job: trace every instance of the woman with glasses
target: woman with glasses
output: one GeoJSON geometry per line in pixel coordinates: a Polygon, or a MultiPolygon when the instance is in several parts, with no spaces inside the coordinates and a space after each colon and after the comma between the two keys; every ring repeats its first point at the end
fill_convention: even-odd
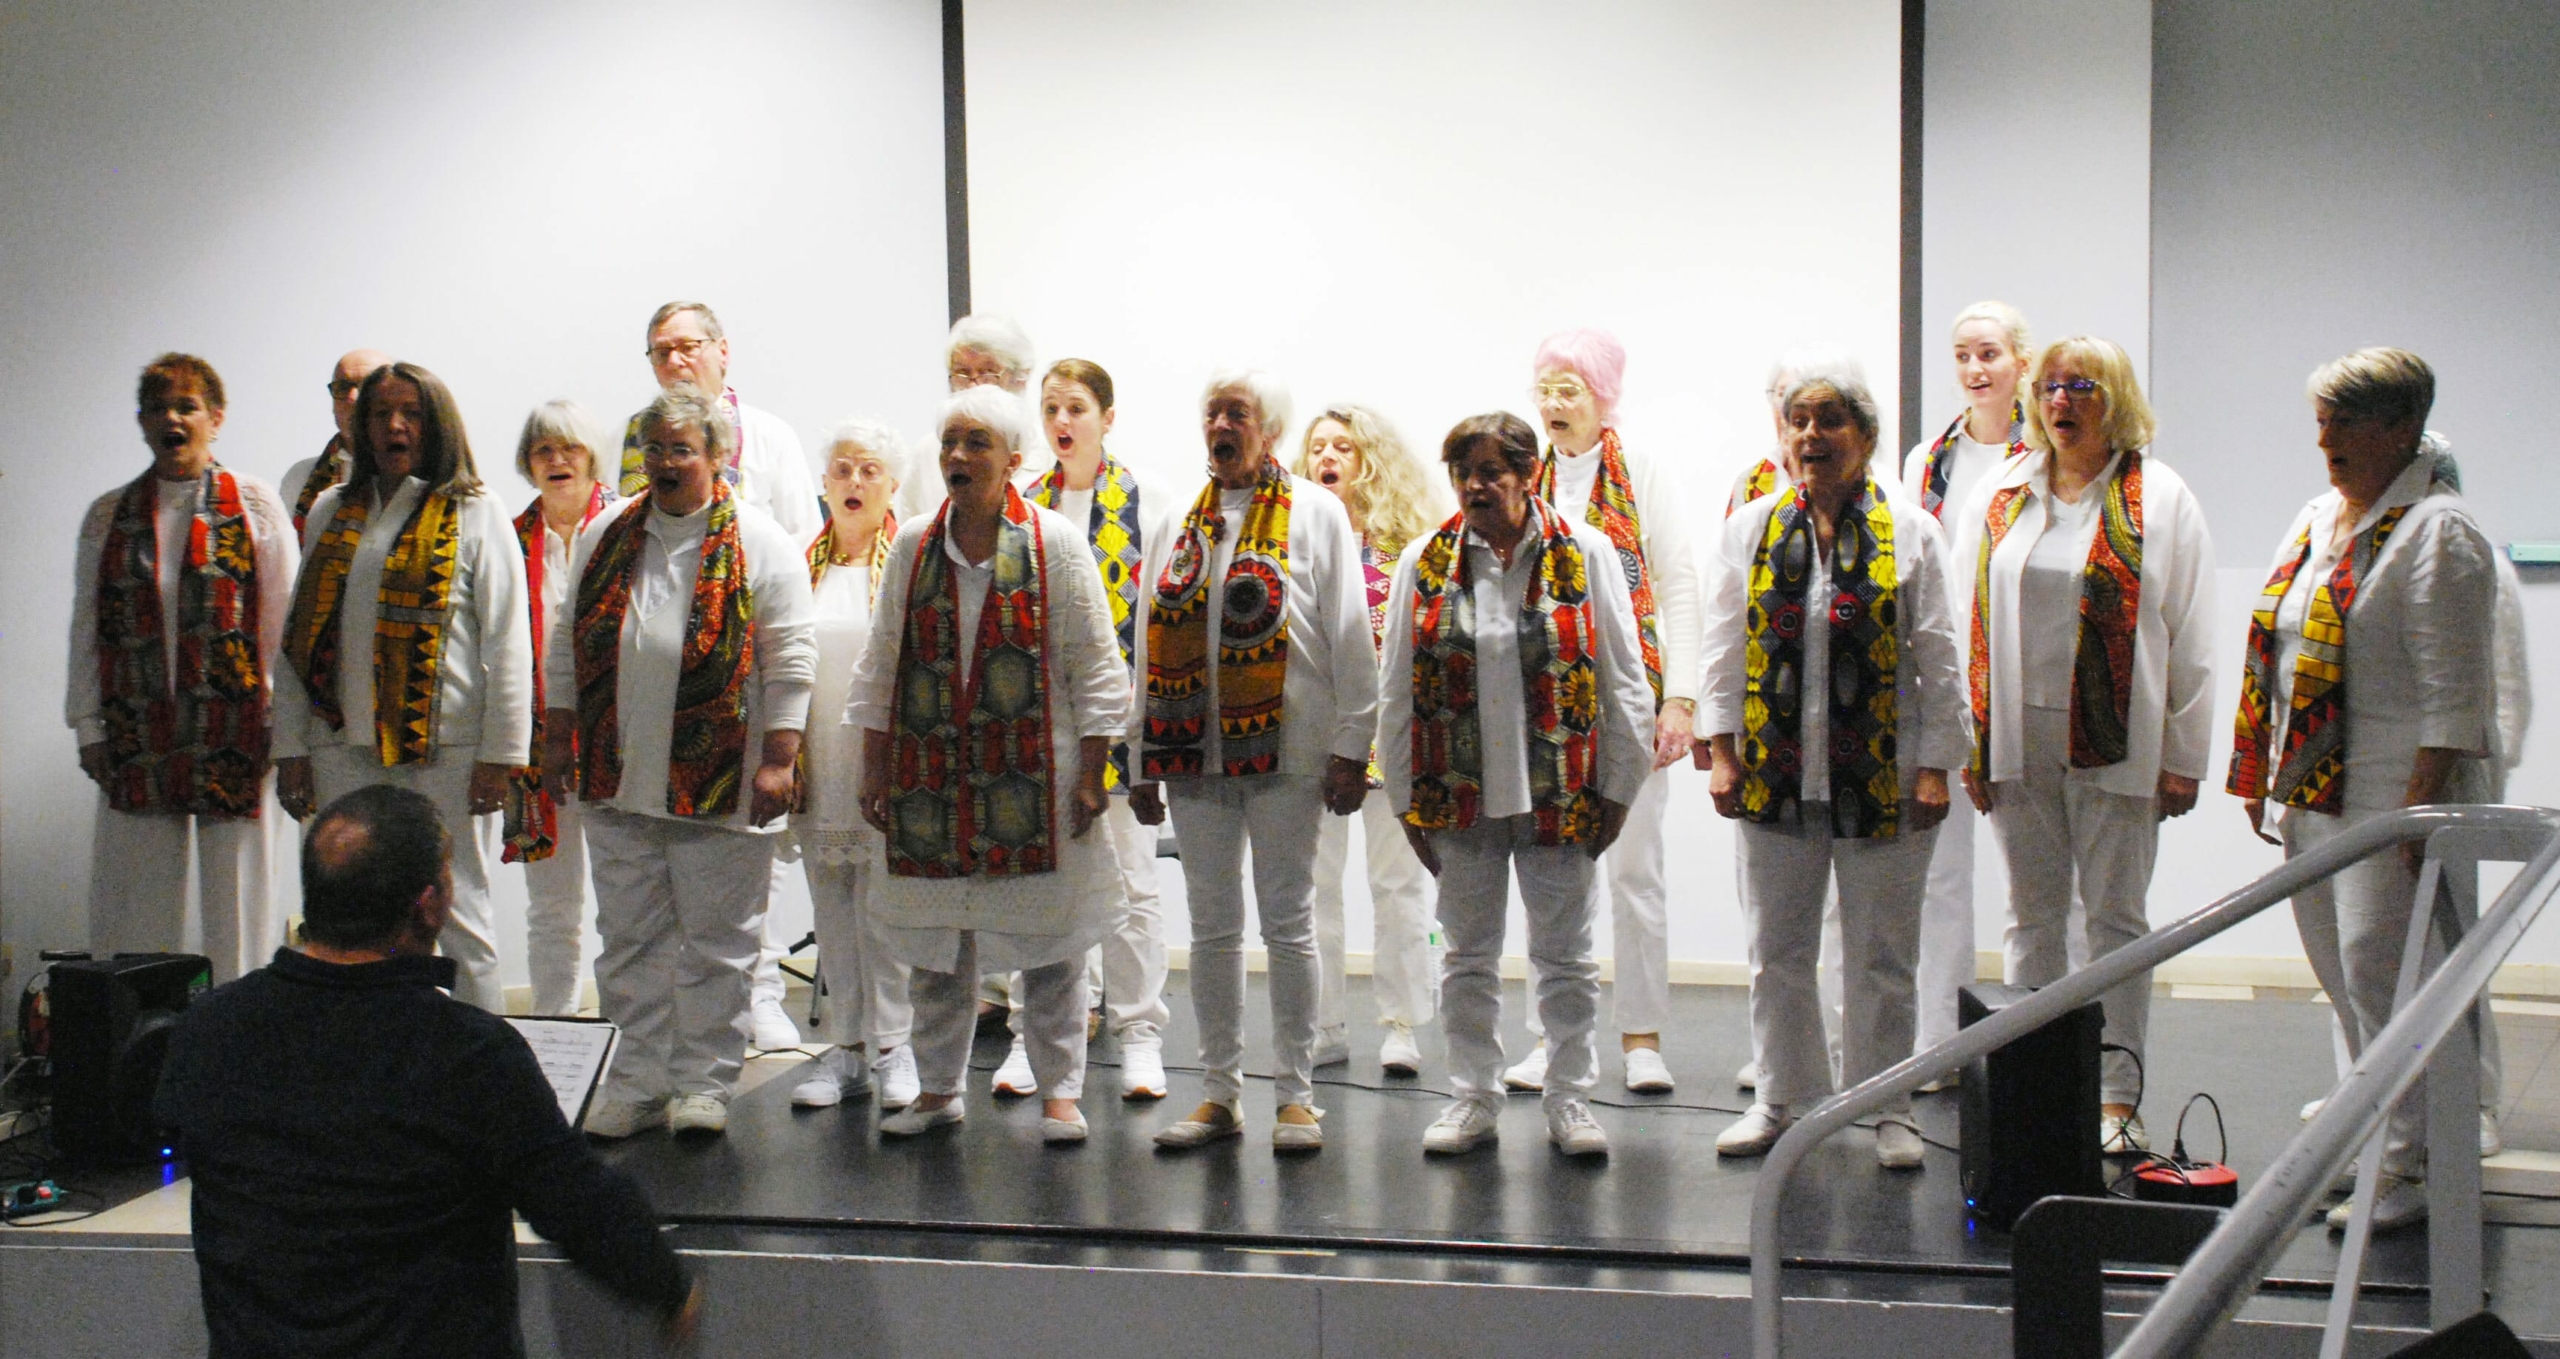
{"type": "MultiPolygon", "coordinates": [[[[2075,895],[2086,911],[2091,960],[2102,958],[2148,933],[2147,899],[2160,821],[2190,811],[2209,761],[2213,549],[2199,503],[2175,472],[2146,452],[2155,424],[2123,348],[2085,335],[2049,344],[2034,361],[2025,433],[2028,451],[2004,464],[1964,511],[1957,553],[1975,564],[1967,669],[1976,741],[1963,781],[1973,805],[1992,819],[2012,883],[2006,969],[2011,983],[2041,987],[2066,974],[2066,924],[2075,895]]],[[[2151,979],[2142,973],[2106,993],[2099,1138],[2107,1154],[2133,1154],[2149,1147],[2137,1106],[2151,979]]]]}
{"type": "MultiPolygon", "coordinates": [[[[1340,497],[1358,537],[1372,637],[1383,647],[1391,575],[1406,544],[1431,529],[1426,483],[1418,465],[1386,418],[1366,407],[1344,404],[1329,407],[1309,425],[1292,472],[1340,497]]],[[[1387,1075],[1418,1076],[1421,1056],[1412,1029],[1431,1021],[1435,1006],[1429,943],[1430,878],[1406,841],[1388,797],[1370,797],[1357,815],[1364,841],[1373,917],[1373,996],[1384,1033],[1379,1059],[1387,1075]]],[[[1315,1064],[1321,1066],[1349,1060],[1343,884],[1352,816],[1327,815],[1321,823],[1315,862],[1315,916],[1320,986],[1315,1064]]],[[[1368,776],[1373,789],[1381,785],[1380,761],[1373,755],[1368,776]]]]}

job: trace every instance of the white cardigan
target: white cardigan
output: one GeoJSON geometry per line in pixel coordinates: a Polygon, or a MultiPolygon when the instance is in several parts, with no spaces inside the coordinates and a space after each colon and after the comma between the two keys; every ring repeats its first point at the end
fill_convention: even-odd
{"type": "MultiPolygon", "coordinates": [[[[2155,796],[2161,771],[2202,780],[2208,771],[2214,737],[2211,627],[2215,616],[2213,548],[2202,507],[2181,477],[2157,457],[2145,455],[2142,465],[2143,548],[2125,760],[2097,769],[2071,771],[2115,795],[2147,799],[2155,796]]],[[[1992,555],[1987,572],[1973,588],[1989,592],[1988,644],[1991,672],[1991,777],[1995,783],[2020,781],[2027,770],[2019,606],[2020,580],[2028,558],[2046,526],[2051,454],[2033,450],[2007,463],[1977,487],[1961,512],[1956,551],[1967,572],[1979,556],[1990,498],[2005,487],[2027,488],[2017,518],[1992,555]]],[[[1973,599],[1966,598],[1958,636],[1969,658],[1973,599]]],[[[2093,483],[2083,494],[2104,494],[2103,484],[2093,483]]],[[[2054,762],[2057,753],[2038,752],[2038,758],[2054,762]]]]}

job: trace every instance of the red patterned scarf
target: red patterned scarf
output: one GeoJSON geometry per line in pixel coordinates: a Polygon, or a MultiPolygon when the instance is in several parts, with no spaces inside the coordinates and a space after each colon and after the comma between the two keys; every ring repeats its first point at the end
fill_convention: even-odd
{"type": "Polygon", "coordinates": [[[348,473],[350,456],[343,436],[334,434],[313,465],[297,495],[291,518],[297,538],[303,533],[308,515],[320,494],[342,482],[348,473]]]}
{"type": "Polygon", "coordinates": [[[204,472],[178,578],[177,619],[164,618],[158,573],[156,478],[149,471],[125,488],[117,502],[103,546],[96,587],[96,661],[110,772],[106,786],[110,807],[123,812],[160,812],[256,819],[269,752],[269,695],[260,655],[258,564],[237,478],[216,464],[204,472]],[[166,639],[171,626],[178,630],[174,675],[166,639]]]}
{"type": "Polygon", "coordinates": [[[1742,507],[1779,489],[1783,472],[1772,458],[1764,457],[1747,470],[1737,482],[1729,498],[1725,516],[1729,518],[1742,507]]]}
{"type": "MultiPolygon", "coordinates": [[[[526,563],[532,635],[533,677],[533,721],[531,747],[534,763],[510,773],[502,813],[504,840],[502,862],[534,862],[551,857],[557,843],[557,808],[543,783],[540,761],[545,745],[546,700],[544,671],[545,613],[545,580],[547,572],[547,532],[539,497],[513,523],[526,563]]],[[[593,488],[578,525],[581,532],[607,502],[607,492],[600,483],[593,488]]]]}
{"type": "MultiPolygon", "coordinates": [[[[1638,621],[1642,656],[1657,708],[1662,702],[1663,683],[1652,575],[1644,547],[1643,532],[1630,474],[1616,429],[1604,426],[1599,445],[1600,462],[1586,509],[1587,522],[1604,530],[1617,552],[1638,621]]],[[[1533,491],[1539,498],[1553,503],[1558,479],[1558,454],[1551,444],[1542,458],[1533,491]]]]}
{"type": "MultiPolygon", "coordinates": [[[[2144,541],[2141,450],[2126,450],[2103,491],[2100,528],[2093,538],[2083,578],[2070,702],[2070,764],[2076,768],[2098,768],[2127,759],[2144,541]]],[[[1968,695],[1974,719],[1973,773],[1978,780],[1990,779],[1991,688],[1989,568],[1992,556],[2021,513],[2027,485],[2004,487],[1993,495],[1978,556],[1968,664],[1968,695]]]]}
{"type": "MultiPolygon", "coordinates": [[[[459,546],[459,502],[449,493],[425,490],[381,567],[370,668],[374,698],[375,754],[385,767],[426,761],[430,757],[441,685],[440,658],[459,546]]],[[[285,656],[304,683],[312,710],[331,730],[344,730],[339,688],[339,633],[345,583],[373,510],[371,488],[349,485],[337,500],[331,520],[302,566],[285,634],[285,656]]]]}
{"type": "Polygon", "coordinates": [[[1160,577],[1148,626],[1144,779],[1204,774],[1214,619],[1221,772],[1232,777],[1276,771],[1281,747],[1283,692],[1287,662],[1286,601],[1291,480],[1276,461],[1266,458],[1262,475],[1243,514],[1227,575],[1213,598],[1207,578],[1214,545],[1228,529],[1220,507],[1221,486],[1210,481],[1189,511],[1160,577]]]}

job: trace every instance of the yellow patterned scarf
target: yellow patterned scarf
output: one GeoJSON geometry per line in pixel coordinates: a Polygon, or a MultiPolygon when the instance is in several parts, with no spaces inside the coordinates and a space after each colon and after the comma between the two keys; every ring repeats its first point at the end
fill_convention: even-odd
{"type": "Polygon", "coordinates": [[[1744,726],[1741,748],[1743,816],[1760,824],[1777,821],[1800,805],[1804,768],[1813,757],[1829,762],[1831,827],[1838,838],[1893,837],[1898,831],[1900,789],[1897,763],[1898,575],[1891,505],[1871,479],[1838,518],[1830,562],[1820,562],[1812,515],[1800,487],[1779,493],[1749,568],[1744,726]],[[1830,667],[1828,694],[1805,695],[1802,688],[1807,632],[1821,625],[1830,667]],[[1829,703],[1829,750],[1808,752],[1802,748],[1802,704],[1809,699],[1829,703]]]}
{"type": "MultiPolygon", "coordinates": [[[[1143,568],[1144,545],[1139,485],[1134,475],[1105,450],[1097,473],[1085,532],[1108,593],[1113,624],[1124,666],[1132,662],[1136,607],[1143,568]]],[[[1033,485],[1027,498],[1034,504],[1054,510],[1066,489],[1064,467],[1054,467],[1033,485]]],[[[1114,743],[1106,770],[1106,790],[1115,790],[1127,784],[1127,745],[1114,743]]]]}
{"type": "Polygon", "coordinates": [[[1214,612],[1217,709],[1222,773],[1235,777],[1276,771],[1281,747],[1283,684],[1287,666],[1286,603],[1291,482],[1277,461],[1268,459],[1243,516],[1229,569],[1212,610],[1208,574],[1214,546],[1227,527],[1220,509],[1221,487],[1213,480],[1190,509],[1155,589],[1155,603],[1148,622],[1144,779],[1196,775],[1206,772],[1206,728],[1210,715],[1210,637],[1214,612]]]}
{"type": "MultiPolygon", "coordinates": [[[[430,757],[440,688],[440,659],[458,550],[460,506],[452,494],[425,490],[383,565],[378,593],[372,662],[376,754],[385,767],[425,761],[430,757]]],[[[372,511],[372,488],[349,485],[339,498],[330,523],[303,564],[286,630],[285,657],[303,682],[313,711],[334,731],[344,727],[339,698],[339,632],[345,582],[372,511]]]]}

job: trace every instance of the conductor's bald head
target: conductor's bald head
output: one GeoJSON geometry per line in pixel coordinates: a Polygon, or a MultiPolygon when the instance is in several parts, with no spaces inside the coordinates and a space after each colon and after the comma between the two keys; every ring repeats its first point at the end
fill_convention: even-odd
{"type": "Polygon", "coordinates": [[[447,911],[449,894],[448,837],[434,803],[416,791],[377,784],[346,794],[322,809],[314,819],[304,840],[301,869],[304,897],[304,940],[333,949],[399,951],[404,946],[430,950],[447,911]]]}

